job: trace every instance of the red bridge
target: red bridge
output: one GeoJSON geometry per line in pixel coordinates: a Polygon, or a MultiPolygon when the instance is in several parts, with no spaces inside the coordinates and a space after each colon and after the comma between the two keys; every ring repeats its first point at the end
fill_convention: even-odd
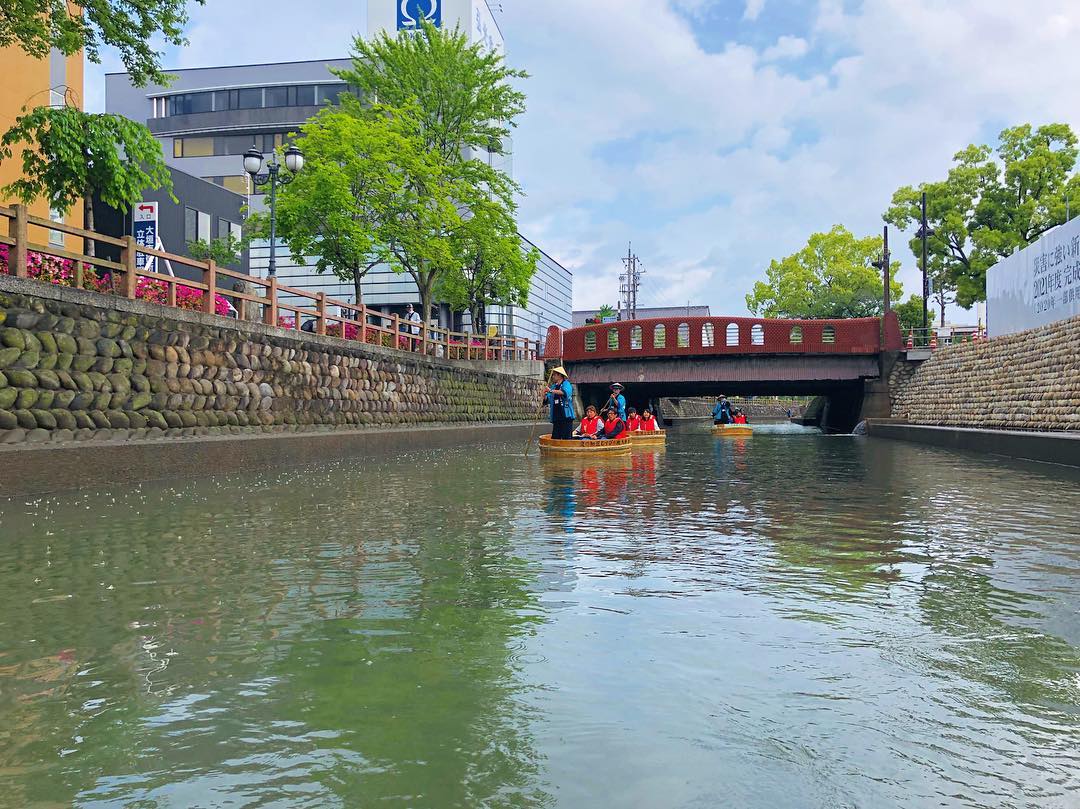
{"type": "Polygon", "coordinates": [[[549,328],[544,358],[562,360],[585,403],[605,401],[607,387],[613,380],[625,384],[628,400],[639,406],[667,397],[726,395],[820,395],[828,397],[831,415],[826,426],[849,431],[862,416],[887,415],[887,386],[881,393],[890,357],[902,349],[902,339],[896,315],[892,311],[883,318],[827,320],[777,320],[736,317],[696,317],[638,320],[585,326],[564,331],[556,327],[549,328]]]}

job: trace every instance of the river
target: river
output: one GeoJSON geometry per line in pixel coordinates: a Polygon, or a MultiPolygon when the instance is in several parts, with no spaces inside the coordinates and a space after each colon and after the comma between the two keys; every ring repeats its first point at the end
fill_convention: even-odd
{"type": "Polygon", "coordinates": [[[670,437],[667,449],[593,467],[524,456],[518,443],[265,472],[0,502],[0,807],[737,807],[741,809],[992,807],[1080,807],[1080,474],[1066,469],[856,437],[832,437],[777,424],[748,439],[716,439],[694,426],[670,437]]]}

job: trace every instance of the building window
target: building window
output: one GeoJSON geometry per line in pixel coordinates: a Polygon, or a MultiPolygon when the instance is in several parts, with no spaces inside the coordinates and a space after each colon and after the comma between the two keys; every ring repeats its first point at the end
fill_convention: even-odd
{"type": "Polygon", "coordinates": [[[632,327],[630,335],[630,346],[631,350],[641,350],[643,346],[643,331],[641,326],[637,325],[632,327]]]}
{"type": "Polygon", "coordinates": [[[171,116],[193,114],[209,112],[213,111],[213,94],[209,92],[201,92],[199,93],[188,93],[171,96],[167,98],[167,114],[171,116]]]}
{"type": "Polygon", "coordinates": [[[282,86],[283,87],[269,87],[265,88],[265,99],[264,103],[265,107],[282,107],[288,105],[288,91],[290,88],[282,86]]]}
{"type": "Polygon", "coordinates": [[[220,90],[213,93],[215,111],[226,111],[230,109],[230,91],[226,90],[220,90]]]}
{"type": "Polygon", "coordinates": [[[702,348],[709,348],[714,347],[715,341],[715,333],[714,324],[710,323],[705,323],[702,327],[702,348]]]}
{"type": "MultiPolygon", "coordinates": [[[[64,233],[57,230],[49,230],[49,244],[55,246],[63,247],[65,243],[64,233]]],[[[51,221],[63,224],[64,218],[62,214],[56,209],[50,209],[49,213],[49,217],[51,221]]]]}
{"type": "Polygon", "coordinates": [[[607,346],[609,351],[618,351],[620,345],[619,334],[617,328],[610,328],[607,332],[607,346]]]}
{"type": "Polygon", "coordinates": [[[243,175],[223,176],[219,184],[228,190],[241,195],[246,195],[250,193],[248,175],[243,175]]]}
{"type": "Polygon", "coordinates": [[[317,101],[318,105],[338,105],[340,94],[347,91],[347,85],[340,83],[341,84],[323,85],[319,85],[317,101]]]}
{"type": "Polygon", "coordinates": [[[232,91],[234,93],[235,109],[250,109],[261,108],[263,105],[262,97],[263,93],[263,88],[246,88],[232,91]]]}
{"type": "Polygon", "coordinates": [[[756,346],[760,346],[764,345],[764,330],[762,324],[756,324],[752,326],[751,333],[751,343],[756,346]]]}
{"type": "Polygon", "coordinates": [[[677,336],[677,346],[680,348],[685,348],[690,346],[690,331],[688,323],[682,323],[678,325],[677,336]]]}
{"type": "Polygon", "coordinates": [[[316,89],[314,85],[303,85],[295,87],[295,104],[298,106],[316,106],[316,89]]]}
{"type": "Polygon", "coordinates": [[[62,91],[55,89],[50,89],[49,94],[49,103],[50,107],[57,108],[57,107],[61,108],[65,106],[65,96],[62,91]]]}
{"type": "Polygon", "coordinates": [[[210,238],[210,218],[209,214],[192,208],[185,208],[185,242],[204,241],[209,242],[210,238]]]}
{"type": "Polygon", "coordinates": [[[586,332],[585,337],[585,352],[592,352],[596,350],[596,332],[591,330],[586,332]]]}
{"type": "Polygon", "coordinates": [[[214,143],[214,139],[210,137],[193,137],[189,138],[178,138],[174,139],[174,157],[201,157],[212,156],[215,154],[214,143]]]}
{"type": "Polygon", "coordinates": [[[803,343],[803,331],[801,326],[792,326],[789,339],[791,344],[797,345],[803,343]]]}

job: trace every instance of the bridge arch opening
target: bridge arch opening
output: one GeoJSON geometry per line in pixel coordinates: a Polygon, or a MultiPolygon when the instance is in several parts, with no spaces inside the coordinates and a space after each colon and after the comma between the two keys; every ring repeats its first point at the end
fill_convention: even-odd
{"type": "Polygon", "coordinates": [[[729,323],[726,329],[726,346],[738,346],[739,342],[740,332],[738,324],[734,323],[729,323]]]}
{"type": "Polygon", "coordinates": [[[789,339],[790,343],[795,345],[802,344],[803,340],[803,330],[801,326],[793,326],[790,332],[789,339]]]}
{"type": "Polygon", "coordinates": [[[711,323],[705,323],[702,327],[702,346],[705,348],[709,348],[714,347],[715,342],[714,331],[714,325],[711,323]]]}
{"type": "Polygon", "coordinates": [[[764,327],[760,324],[754,324],[751,329],[751,344],[757,346],[763,346],[765,342],[764,333],[764,327]]]}
{"type": "Polygon", "coordinates": [[[609,351],[618,351],[620,346],[620,340],[618,331],[615,327],[607,329],[607,347],[609,351]]]}
{"type": "Polygon", "coordinates": [[[633,326],[630,333],[630,346],[631,350],[641,350],[643,347],[643,331],[641,326],[633,326]]]}
{"type": "Polygon", "coordinates": [[[653,335],[653,347],[657,349],[662,349],[666,348],[666,328],[664,324],[658,324],[654,326],[653,335]]]}
{"type": "Polygon", "coordinates": [[[596,332],[591,330],[585,333],[584,344],[585,351],[590,352],[596,352],[596,332]]]}
{"type": "Polygon", "coordinates": [[[685,323],[681,323],[678,325],[677,336],[677,346],[681,348],[689,347],[690,343],[690,331],[689,324],[685,323]]]}

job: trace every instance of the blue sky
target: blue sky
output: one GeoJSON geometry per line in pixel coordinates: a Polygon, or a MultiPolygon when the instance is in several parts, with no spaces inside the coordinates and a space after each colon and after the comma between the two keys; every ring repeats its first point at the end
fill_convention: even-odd
{"type": "MultiPolygon", "coordinates": [[[[705,303],[721,314],[744,314],[744,296],[773,259],[798,250],[809,234],[842,223],[861,235],[881,232],[881,215],[896,187],[942,176],[952,155],[969,142],[990,140],[1004,124],[1064,121],[1080,128],[1074,94],[1080,80],[1080,5],[1070,0],[577,0],[502,0],[501,22],[511,62],[533,74],[523,85],[530,103],[515,135],[514,173],[525,190],[520,213],[522,231],[574,270],[577,307],[615,303],[620,260],[630,239],[646,268],[641,303],[666,305],[705,303]]],[[[353,33],[363,33],[367,3],[350,0],[314,0],[300,7],[284,0],[209,0],[192,10],[188,49],[168,54],[168,64],[180,67],[343,56],[353,33]],[[264,20],[262,36],[244,36],[250,17],[264,20]]],[[[905,237],[895,233],[894,255],[903,262],[905,294],[918,290],[918,279],[905,237]]],[[[87,76],[88,106],[100,105],[100,70],[87,76]]]]}

